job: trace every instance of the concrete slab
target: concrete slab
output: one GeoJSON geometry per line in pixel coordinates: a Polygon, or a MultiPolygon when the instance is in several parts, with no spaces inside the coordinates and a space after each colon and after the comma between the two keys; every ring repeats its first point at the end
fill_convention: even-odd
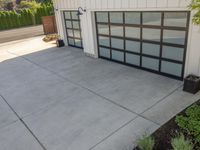
{"type": "Polygon", "coordinates": [[[10,80],[0,79],[0,81],[4,80],[9,82],[3,82],[4,86],[0,87],[0,90],[3,95],[6,99],[20,116],[23,117],[32,113],[36,112],[52,103],[56,103],[70,97],[70,96],[75,95],[80,92],[80,88],[58,77],[43,70],[39,69],[29,73],[25,74],[12,80],[10,80]]]}
{"type": "Polygon", "coordinates": [[[18,119],[15,115],[10,109],[8,106],[0,96],[0,115],[1,113],[0,118],[0,128],[1,128],[14,122],[18,120],[18,119]]]}
{"type": "MultiPolygon", "coordinates": [[[[4,45],[0,45],[0,84],[0,92],[14,109],[22,118],[26,122],[28,126],[48,150],[78,150],[76,149],[87,150],[91,149],[98,150],[121,150],[128,147],[140,136],[147,131],[152,132],[160,125],[178,112],[186,107],[197,99],[199,94],[192,96],[181,91],[182,82],[144,71],[105,60],[88,57],[79,49],[66,47],[58,48],[51,44],[41,42],[41,37],[4,45]],[[140,117],[135,113],[140,113],[140,117]]],[[[3,105],[4,113],[0,118],[8,115],[4,125],[0,129],[0,142],[4,149],[14,149],[27,150],[27,143],[35,150],[40,149],[32,136],[21,124],[9,123],[13,118],[9,114],[10,112],[3,105]],[[8,143],[14,143],[9,146],[8,143]]]]}
{"type": "Polygon", "coordinates": [[[172,118],[177,114],[196,101],[200,99],[200,92],[194,95],[189,93],[183,92],[182,89],[184,87],[182,87],[180,88],[169,96],[165,98],[165,99],[154,106],[150,109],[143,113],[142,115],[151,120],[161,125],[165,123],[172,118]]]}
{"type": "Polygon", "coordinates": [[[78,49],[65,47],[61,49],[56,48],[49,51],[45,50],[37,54],[29,55],[23,56],[54,72],[75,83],[111,100],[116,103],[123,106],[132,111],[138,113],[142,113],[150,107],[175,90],[182,85],[182,82],[162,76],[151,73],[130,67],[115,63],[99,59],[94,59],[89,57],[85,57],[83,53],[78,49]]]}
{"type": "Polygon", "coordinates": [[[137,117],[137,118],[124,127],[100,143],[99,143],[92,148],[91,150],[133,150],[134,146],[135,145],[137,140],[143,136],[141,135],[146,135],[151,133],[155,131],[159,126],[143,118],[139,117],[137,117]]]}
{"type": "Polygon", "coordinates": [[[0,128],[0,149],[3,150],[44,150],[41,147],[29,132],[21,123],[21,122],[18,121],[10,125],[3,128],[0,128]]]}
{"type": "Polygon", "coordinates": [[[19,57],[17,58],[0,63],[0,81],[1,85],[0,88],[0,92],[5,98],[12,106],[18,114],[22,117],[37,111],[52,103],[57,103],[55,102],[61,101],[70,96],[79,92],[80,88],[53,74],[19,57]]]}
{"type": "Polygon", "coordinates": [[[41,111],[30,116],[24,119],[24,120],[30,128],[40,140],[48,150],[75,150],[79,149],[83,150],[87,150],[103,139],[109,135],[114,132],[128,122],[134,119],[136,115],[125,110],[89,92],[85,91],[80,91],[78,94],[61,102],[54,105],[49,106],[45,108],[41,111]]]}

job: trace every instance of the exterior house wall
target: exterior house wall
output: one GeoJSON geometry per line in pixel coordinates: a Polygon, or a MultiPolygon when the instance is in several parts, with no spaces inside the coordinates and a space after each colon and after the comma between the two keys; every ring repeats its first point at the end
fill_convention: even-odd
{"type": "MultiPolygon", "coordinates": [[[[187,7],[190,1],[191,0],[54,0],[54,4],[56,11],[56,19],[58,26],[58,32],[61,38],[66,39],[66,35],[64,27],[62,11],[65,10],[77,10],[80,6],[88,11],[80,17],[81,21],[82,35],[83,40],[84,52],[92,55],[97,57],[97,51],[96,30],[94,18],[94,11],[151,11],[165,11],[170,10],[174,11],[188,10],[187,7]]],[[[200,41],[199,43],[200,35],[200,27],[193,25],[190,19],[190,25],[188,41],[188,45],[186,59],[185,71],[185,75],[191,73],[195,74],[200,75],[200,41]]],[[[65,40],[66,45],[67,41],[65,40]]]]}

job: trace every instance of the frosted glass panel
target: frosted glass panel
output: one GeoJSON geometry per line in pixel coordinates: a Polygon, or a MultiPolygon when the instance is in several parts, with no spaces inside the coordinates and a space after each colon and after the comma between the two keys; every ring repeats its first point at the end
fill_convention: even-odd
{"type": "Polygon", "coordinates": [[[70,12],[64,12],[64,15],[65,19],[71,19],[71,17],[70,12]]]}
{"type": "Polygon", "coordinates": [[[73,19],[78,19],[78,16],[76,10],[75,12],[71,12],[72,18],[73,19]]]}
{"type": "Polygon", "coordinates": [[[81,28],[79,26],[79,22],[77,21],[73,21],[73,28],[77,29],[81,28]]]}
{"type": "Polygon", "coordinates": [[[123,13],[119,12],[111,12],[110,15],[110,22],[113,23],[123,23],[123,13]]]}
{"type": "Polygon", "coordinates": [[[126,12],[125,15],[125,23],[128,24],[140,24],[140,19],[141,21],[140,17],[140,13],[136,12],[126,12]]]}
{"type": "Polygon", "coordinates": [[[109,37],[99,36],[99,45],[106,46],[110,47],[110,41],[109,37]]]}
{"type": "Polygon", "coordinates": [[[138,52],[139,54],[140,50],[140,42],[133,41],[127,40],[126,41],[126,50],[129,51],[138,52]]]}
{"type": "Polygon", "coordinates": [[[70,38],[68,38],[68,44],[73,45],[74,45],[74,39],[70,38]]]}
{"type": "Polygon", "coordinates": [[[112,50],[112,59],[115,60],[123,62],[124,60],[124,53],[119,51],[112,50]]]}
{"type": "Polygon", "coordinates": [[[154,41],[160,41],[160,32],[161,34],[160,29],[151,29],[143,28],[143,39],[154,41]]]}
{"type": "Polygon", "coordinates": [[[168,30],[164,30],[163,33],[163,42],[178,44],[184,45],[185,41],[185,31],[168,30]]]}
{"type": "Polygon", "coordinates": [[[131,53],[126,53],[126,63],[127,63],[139,66],[140,64],[140,56],[139,55],[129,54],[131,53]]]}
{"type": "Polygon", "coordinates": [[[107,25],[98,25],[98,33],[101,34],[109,35],[109,26],[107,25]]]}
{"type": "Polygon", "coordinates": [[[67,32],[68,32],[68,36],[74,37],[73,36],[73,30],[68,29],[67,32]]]}
{"type": "Polygon", "coordinates": [[[142,53],[145,54],[156,56],[159,56],[160,54],[160,45],[145,43],[143,43],[143,48],[142,53]]]}
{"type": "Polygon", "coordinates": [[[182,65],[181,64],[171,63],[173,62],[162,61],[161,64],[161,72],[170,74],[181,77],[182,71],[182,65]]]}
{"type": "Polygon", "coordinates": [[[67,28],[72,28],[72,24],[71,21],[66,21],[66,24],[67,28]]]}
{"type": "Polygon", "coordinates": [[[99,51],[100,56],[107,57],[105,58],[110,58],[110,49],[100,47],[99,50],[99,51]]]}
{"type": "Polygon", "coordinates": [[[79,47],[83,47],[82,46],[81,40],[77,39],[75,39],[75,45],[79,47]]]}
{"type": "Polygon", "coordinates": [[[173,47],[167,46],[163,46],[162,55],[163,58],[167,58],[175,60],[183,61],[184,51],[184,49],[182,48],[173,47]]]}
{"type": "Polygon", "coordinates": [[[143,15],[143,24],[146,25],[161,25],[161,13],[153,12],[144,12],[143,15]]]}
{"type": "Polygon", "coordinates": [[[135,38],[140,39],[140,28],[132,27],[125,27],[125,36],[131,38],[135,38]]]}
{"type": "Polygon", "coordinates": [[[186,27],[187,25],[187,13],[185,12],[165,12],[164,15],[164,26],[173,26],[182,27],[186,27]]]}
{"type": "Polygon", "coordinates": [[[121,36],[122,38],[123,34],[123,26],[111,26],[111,36],[121,36]]]}
{"type": "Polygon", "coordinates": [[[108,13],[106,12],[97,12],[96,14],[97,18],[97,22],[104,22],[108,23],[108,13]]]}
{"type": "Polygon", "coordinates": [[[74,37],[80,38],[81,36],[80,31],[78,30],[74,30],[74,37]]]}
{"type": "Polygon", "coordinates": [[[158,71],[159,69],[159,60],[157,59],[150,58],[146,57],[142,57],[142,67],[149,69],[155,70],[158,71]]]}
{"type": "Polygon", "coordinates": [[[121,39],[111,38],[111,47],[113,48],[124,49],[124,41],[121,39]]]}

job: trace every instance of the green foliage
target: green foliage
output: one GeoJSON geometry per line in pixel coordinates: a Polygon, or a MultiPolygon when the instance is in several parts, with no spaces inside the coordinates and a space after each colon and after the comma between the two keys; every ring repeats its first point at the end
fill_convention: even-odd
{"type": "Polygon", "coordinates": [[[188,134],[194,137],[195,141],[200,143],[200,106],[196,104],[193,105],[186,110],[186,114],[185,116],[181,115],[176,117],[176,122],[180,128],[181,128],[187,132],[187,134],[188,134]]]}
{"type": "Polygon", "coordinates": [[[143,150],[153,150],[154,144],[155,146],[155,140],[150,136],[145,136],[147,135],[143,136],[143,138],[139,139],[137,142],[138,147],[143,150]]]}
{"type": "Polygon", "coordinates": [[[5,7],[7,3],[9,3],[13,0],[0,0],[0,10],[2,10],[7,9],[5,7]]]}
{"type": "Polygon", "coordinates": [[[191,141],[190,140],[186,140],[183,134],[181,132],[181,134],[171,140],[171,143],[173,150],[193,150],[193,145],[191,141]]]}
{"type": "Polygon", "coordinates": [[[189,9],[192,10],[196,11],[195,12],[195,13],[192,20],[193,20],[193,23],[197,25],[200,25],[200,0],[192,0],[191,4],[189,5],[189,9]]]}
{"type": "Polygon", "coordinates": [[[28,8],[33,10],[38,9],[41,5],[42,4],[35,2],[37,1],[21,1],[19,5],[19,8],[23,9],[28,8]]]}
{"type": "Polygon", "coordinates": [[[54,14],[53,9],[53,5],[51,4],[43,4],[41,5],[35,9],[26,8],[22,9],[21,8],[18,12],[14,11],[0,11],[0,30],[2,30],[14,28],[25,26],[28,26],[37,24],[41,24],[42,22],[42,17],[45,16],[53,15],[54,14]]]}

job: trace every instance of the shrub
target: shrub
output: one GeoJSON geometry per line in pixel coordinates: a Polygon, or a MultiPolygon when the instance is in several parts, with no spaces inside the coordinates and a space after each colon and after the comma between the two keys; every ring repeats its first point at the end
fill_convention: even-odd
{"type": "Polygon", "coordinates": [[[192,150],[193,149],[193,145],[191,141],[185,139],[184,135],[181,133],[181,134],[171,140],[171,143],[173,150],[192,150]]]}
{"type": "Polygon", "coordinates": [[[200,25],[200,0],[192,0],[192,1],[189,6],[189,9],[194,11],[195,13],[192,20],[194,24],[199,25],[200,25]]]}
{"type": "Polygon", "coordinates": [[[60,37],[56,34],[48,34],[50,35],[46,35],[43,39],[44,42],[48,42],[53,41],[58,39],[60,37]]]}
{"type": "Polygon", "coordinates": [[[154,144],[155,146],[155,140],[150,136],[145,136],[147,135],[143,136],[143,138],[139,139],[137,142],[138,147],[143,150],[153,150],[154,144]]]}
{"type": "MultiPolygon", "coordinates": [[[[11,29],[11,28],[15,28],[23,26],[27,26],[31,25],[40,24],[42,23],[42,16],[54,15],[53,14],[53,5],[50,3],[46,4],[40,4],[36,6],[34,4],[33,7],[29,8],[24,7],[24,9],[21,9],[16,12],[17,11],[0,11],[0,30],[11,29]]],[[[35,3],[34,1],[33,3],[35,3]]]]}
{"type": "Polygon", "coordinates": [[[24,8],[35,9],[39,8],[41,5],[42,4],[35,2],[37,1],[21,1],[19,5],[19,8],[24,9],[24,8]]]}
{"type": "Polygon", "coordinates": [[[176,122],[180,128],[181,128],[186,131],[189,135],[193,136],[196,142],[200,143],[200,106],[196,104],[193,105],[186,110],[186,114],[185,115],[181,115],[176,117],[176,122]]]}

